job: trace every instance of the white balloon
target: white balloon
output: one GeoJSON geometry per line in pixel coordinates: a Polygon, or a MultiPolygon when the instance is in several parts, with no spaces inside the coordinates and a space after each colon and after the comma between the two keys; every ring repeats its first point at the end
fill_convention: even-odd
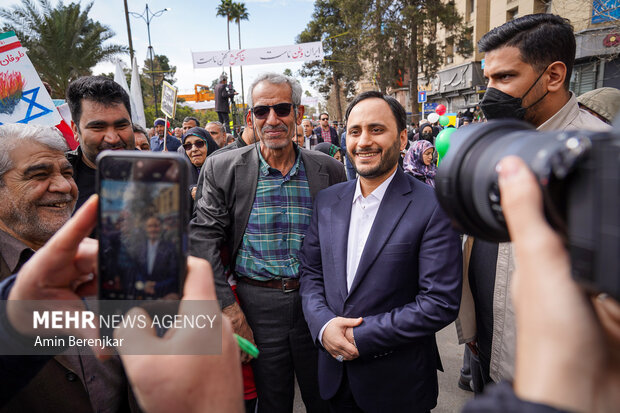
{"type": "Polygon", "coordinates": [[[439,115],[436,113],[430,113],[427,118],[430,123],[436,123],[439,119],[439,115]]]}

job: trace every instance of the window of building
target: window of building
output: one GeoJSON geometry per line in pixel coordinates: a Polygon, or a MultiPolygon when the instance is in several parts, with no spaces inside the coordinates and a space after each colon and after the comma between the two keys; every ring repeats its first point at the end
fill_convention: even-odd
{"type": "Polygon", "coordinates": [[[596,62],[588,62],[576,65],[573,68],[570,84],[570,88],[577,96],[597,88],[597,82],[599,79],[599,68],[600,64],[597,60],[596,62]]]}
{"type": "Polygon", "coordinates": [[[445,44],[445,64],[452,64],[454,60],[454,37],[450,37],[446,39],[445,44]]]}
{"type": "Polygon", "coordinates": [[[508,21],[515,19],[519,17],[518,10],[518,6],[511,9],[507,10],[506,19],[508,21]]]}

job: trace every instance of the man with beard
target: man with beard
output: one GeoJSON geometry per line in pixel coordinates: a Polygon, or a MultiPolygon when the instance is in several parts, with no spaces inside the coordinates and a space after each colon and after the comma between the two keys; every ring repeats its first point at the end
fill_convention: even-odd
{"type": "Polygon", "coordinates": [[[190,254],[209,260],[214,271],[217,296],[236,333],[257,344],[261,356],[252,362],[259,402],[258,412],[292,412],[294,395],[294,375],[297,379],[307,412],[322,412],[328,409],[318,394],[317,353],[302,313],[299,292],[299,250],[310,221],[313,200],[321,189],[345,180],[341,163],[320,153],[298,149],[292,142],[296,126],[302,122],[304,107],[300,105],[302,90],[298,80],[275,73],[267,73],[258,77],[250,87],[249,104],[251,108],[246,117],[248,128],[252,128],[260,143],[209,157],[201,170],[204,180],[203,195],[197,202],[195,216],[190,225],[190,254]],[[225,244],[230,252],[230,266],[237,278],[238,304],[225,278],[220,251],[225,244]]]}
{"type": "MultiPolygon", "coordinates": [[[[584,110],[579,109],[576,97],[569,89],[570,79],[576,51],[576,43],[572,26],[565,18],[551,14],[533,14],[512,20],[486,33],[478,43],[479,50],[485,53],[484,75],[488,80],[487,90],[479,106],[488,120],[501,119],[516,119],[525,121],[542,131],[580,129],[602,131],[611,127],[584,110]]],[[[514,313],[510,299],[510,282],[514,269],[514,255],[511,243],[494,243],[468,237],[464,244],[465,263],[463,304],[457,322],[460,343],[467,343],[472,353],[471,365],[474,392],[481,393],[486,383],[512,379],[514,372],[514,360],[516,337],[514,313]]]]}
{"type": "Polygon", "coordinates": [[[67,158],[73,167],[74,177],[79,193],[76,210],[95,192],[96,180],[96,157],[102,151],[107,149],[118,150],[135,150],[135,144],[131,118],[130,100],[129,96],[119,84],[108,78],[101,76],[85,76],[70,83],[67,89],[66,98],[71,112],[72,120],[71,125],[80,145],[73,151],[67,153],[67,158]]]}
{"type": "Polygon", "coordinates": [[[151,138],[150,142],[151,150],[155,152],[159,151],[163,151],[165,150],[171,152],[178,151],[181,145],[181,141],[168,133],[167,128],[166,122],[163,118],[159,118],[154,121],[154,127],[157,134],[151,138]]]}
{"type": "MultiPolygon", "coordinates": [[[[70,218],[78,196],[78,189],[73,178],[73,167],[64,154],[68,148],[64,139],[54,128],[37,125],[10,124],[0,126],[0,232],[0,281],[19,271],[26,263],[70,218]]],[[[13,412],[109,411],[124,412],[129,410],[127,382],[118,357],[101,364],[92,356],[82,356],[62,354],[46,362],[32,379],[29,383],[18,380],[10,389],[4,388],[0,403],[2,411],[13,412]]],[[[24,370],[29,370],[30,365],[38,363],[38,358],[14,356],[24,370]]],[[[12,372],[5,370],[9,364],[2,363],[2,374],[12,376],[12,372]]],[[[47,285],[38,285],[43,290],[54,282],[49,279],[47,285]]]]}
{"type": "Polygon", "coordinates": [[[407,145],[405,109],[394,99],[374,90],[357,95],[346,110],[347,152],[360,178],[325,189],[317,196],[310,225],[300,255],[303,311],[315,343],[325,349],[319,353],[319,384],[321,395],[335,412],[428,412],[435,407],[438,394],[437,369],[442,369],[434,334],[456,319],[460,302],[462,269],[460,239],[439,204],[431,187],[404,173],[398,166],[401,151],[407,145]]]}

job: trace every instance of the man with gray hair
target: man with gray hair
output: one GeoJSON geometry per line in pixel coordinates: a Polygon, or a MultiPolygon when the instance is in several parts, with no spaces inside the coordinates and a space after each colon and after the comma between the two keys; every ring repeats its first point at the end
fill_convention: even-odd
{"type": "MultiPolygon", "coordinates": [[[[65,155],[68,148],[64,139],[55,128],[30,124],[8,124],[0,126],[0,216],[0,281],[18,272],[27,261],[70,219],[78,198],[78,189],[73,177],[74,168],[65,155]]],[[[61,411],[119,411],[127,402],[127,382],[118,357],[101,364],[92,356],[79,356],[62,354],[48,361],[28,383],[21,383],[21,390],[2,398],[7,403],[3,405],[3,411],[26,411],[30,412],[61,411]]]]}
{"type": "MultiPolygon", "coordinates": [[[[327,412],[327,405],[318,394],[317,352],[302,313],[299,292],[299,251],[311,218],[313,200],[320,190],[345,180],[344,170],[339,162],[318,152],[303,151],[291,142],[303,117],[304,107],[300,105],[302,90],[297,80],[281,74],[267,73],[258,77],[249,89],[249,111],[246,118],[247,127],[253,129],[259,143],[209,157],[201,170],[204,182],[202,196],[197,202],[194,218],[190,225],[190,254],[209,260],[213,268],[217,295],[224,313],[229,317],[236,333],[257,344],[261,356],[252,362],[258,397],[258,412],[293,412],[294,375],[297,379],[307,412],[327,412]],[[230,253],[230,267],[237,279],[238,304],[225,278],[220,251],[225,245],[230,253]]],[[[249,361],[248,355],[242,355],[242,361],[249,361]]]]}
{"type": "Polygon", "coordinates": [[[218,115],[218,119],[221,124],[223,124],[227,131],[230,131],[229,124],[229,98],[232,98],[237,93],[233,90],[229,90],[227,84],[227,76],[223,72],[219,79],[219,82],[215,88],[214,92],[215,98],[215,108],[218,115]]]}
{"type": "Polygon", "coordinates": [[[227,132],[225,126],[221,122],[217,121],[213,121],[208,123],[205,128],[209,132],[211,136],[215,141],[218,144],[219,148],[226,146],[227,138],[227,132]]]}

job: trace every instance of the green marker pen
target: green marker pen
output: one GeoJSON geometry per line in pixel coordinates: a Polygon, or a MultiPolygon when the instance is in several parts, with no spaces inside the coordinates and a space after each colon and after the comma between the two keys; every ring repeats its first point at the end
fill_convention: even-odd
{"type": "Polygon", "coordinates": [[[254,358],[257,358],[259,354],[259,351],[257,347],[249,341],[235,333],[234,332],[234,336],[241,350],[245,352],[254,358]]]}

